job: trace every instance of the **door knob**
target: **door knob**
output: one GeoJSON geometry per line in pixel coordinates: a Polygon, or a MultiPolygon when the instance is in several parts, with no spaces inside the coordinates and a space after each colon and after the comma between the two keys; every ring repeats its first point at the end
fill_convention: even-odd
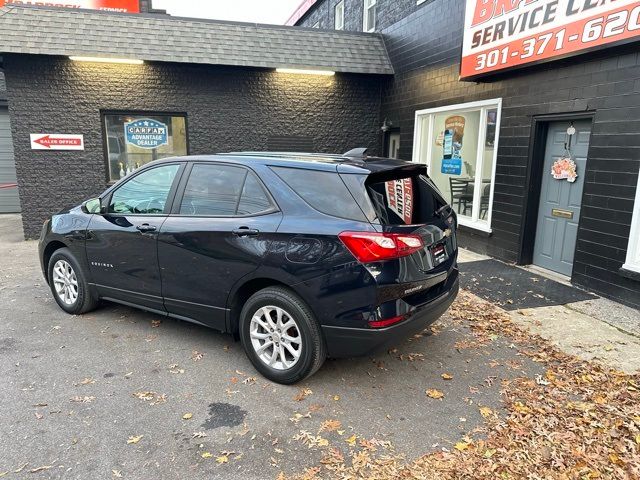
{"type": "Polygon", "coordinates": [[[156,227],[152,225],[146,223],[144,224],[143,224],[136,226],[136,229],[143,233],[148,232],[152,232],[156,230],[156,227]]]}

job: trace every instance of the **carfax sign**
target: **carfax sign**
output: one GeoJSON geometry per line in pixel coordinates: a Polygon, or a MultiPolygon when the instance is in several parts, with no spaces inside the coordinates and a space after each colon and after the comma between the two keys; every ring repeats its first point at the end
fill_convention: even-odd
{"type": "Polygon", "coordinates": [[[465,29],[461,67],[461,79],[471,79],[489,73],[530,64],[578,54],[583,52],[640,39],[640,5],[638,0],[467,0],[466,6],[465,29]]]}
{"type": "Polygon", "coordinates": [[[152,119],[146,118],[134,120],[124,124],[126,143],[140,148],[149,149],[153,149],[168,144],[168,129],[167,125],[152,119]]]}

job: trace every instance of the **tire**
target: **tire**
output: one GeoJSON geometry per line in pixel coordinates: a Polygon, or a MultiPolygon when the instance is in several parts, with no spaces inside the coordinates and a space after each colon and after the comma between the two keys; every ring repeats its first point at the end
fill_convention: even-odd
{"type": "Polygon", "coordinates": [[[326,348],[319,324],[310,309],[302,299],[289,290],[281,287],[268,287],[256,293],[248,299],[241,312],[239,328],[242,345],[249,359],[257,370],[266,378],[280,384],[293,384],[310,376],[320,368],[326,359],[326,348]],[[275,361],[271,362],[274,352],[277,352],[275,361]],[[272,320],[270,324],[267,318],[268,314],[272,320]],[[297,358],[292,354],[299,351],[297,358]],[[270,326],[276,326],[272,332],[270,326]],[[254,321],[255,317],[261,321],[254,321]],[[274,345],[278,345],[277,351],[274,345]]]}
{"type": "Polygon", "coordinates": [[[64,311],[70,314],[81,314],[86,313],[96,308],[98,301],[94,296],[86,280],[86,277],[79,264],[70,250],[65,247],[54,252],[49,261],[47,272],[51,291],[56,302],[64,311]],[[70,286],[70,290],[65,288],[70,286]],[[60,293],[57,288],[61,288],[60,293]]]}

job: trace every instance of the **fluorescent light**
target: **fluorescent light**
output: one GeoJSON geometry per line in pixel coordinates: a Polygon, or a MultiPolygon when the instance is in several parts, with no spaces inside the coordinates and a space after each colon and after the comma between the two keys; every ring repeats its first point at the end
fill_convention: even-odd
{"type": "Polygon", "coordinates": [[[318,75],[331,76],[335,75],[335,71],[323,70],[315,70],[299,69],[281,68],[277,68],[276,71],[280,73],[296,74],[313,75],[318,75]]]}
{"type": "Polygon", "coordinates": [[[68,58],[74,61],[84,62],[105,63],[128,64],[134,64],[139,65],[144,63],[142,60],[132,59],[115,58],[101,57],[93,57],[75,56],[71,56],[68,58]]]}

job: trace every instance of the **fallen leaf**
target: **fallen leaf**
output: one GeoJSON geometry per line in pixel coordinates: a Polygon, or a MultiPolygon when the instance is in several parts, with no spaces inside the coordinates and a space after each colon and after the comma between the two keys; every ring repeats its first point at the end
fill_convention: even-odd
{"type": "Polygon", "coordinates": [[[42,471],[48,470],[54,467],[52,466],[54,465],[45,465],[47,466],[43,466],[31,469],[31,470],[28,471],[31,473],[36,473],[42,471]]]}
{"type": "Polygon", "coordinates": [[[87,377],[89,378],[85,378],[81,381],[73,385],[78,386],[82,386],[95,383],[95,381],[93,378],[87,377]]]}
{"type": "Polygon", "coordinates": [[[203,452],[202,454],[201,452],[201,457],[205,459],[212,458],[213,456],[213,454],[209,452],[203,452]]]}
{"type": "Polygon", "coordinates": [[[112,475],[117,478],[123,478],[121,471],[117,470],[113,469],[115,470],[112,470],[112,475]]]}
{"type": "Polygon", "coordinates": [[[313,393],[311,389],[307,388],[301,388],[298,393],[294,396],[294,400],[299,402],[300,401],[304,400],[305,398],[313,393]]]}
{"type": "Polygon", "coordinates": [[[228,463],[229,459],[227,455],[223,455],[216,457],[216,461],[219,465],[220,464],[228,463]]]}
{"type": "Polygon", "coordinates": [[[482,417],[486,418],[492,415],[493,413],[492,409],[488,407],[480,407],[479,410],[482,416],[482,417]]]}
{"type": "Polygon", "coordinates": [[[191,413],[185,413],[182,417],[183,420],[190,420],[193,416],[193,414],[191,413]]]}
{"type": "Polygon", "coordinates": [[[135,392],[131,395],[141,400],[148,401],[152,400],[155,398],[156,392],[148,391],[138,391],[140,392],[135,392]]]}
{"type": "Polygon", "coordinates": [[[467,450],[470,445],[470,443],[462,441],[461,442],[457,442],[454,447],[455,449],[459,451],[463,451],[467,450]]]}
{"type": "Polygon", "coordinates": [[[441,373],[441,378],[445,380],[452,380],[453,378],[453,376],[451,374],[447,373],[443,373],[442,375],[441,373]]]}
{"type": "Polygon", "coordinates": [[[444,397],[444,393],[436,389],[429,389],[427,390],[426,391],[426,395],[431,398],[434,399],[441,399],[444,397]]]}
{"type": "Polygon", "coordinates": [[[70,401],[76,403],[91,403],[97,397],[93,396],[76,396],[72,398],[71,397],[70,401]]]}
{"type": "Polygon", "coordinates": [[[137,444],[144,436],[145,435],[140,435],[138,436],[130,436],[127,441],[127,444],[137,444]]]}
{"type": "Polygon", "coordinates": [[[333,398],[334,401],[339,401],[341,397],[338,395],[334,395],[333,398]]]}
{"type": "Polygon", "coordinates": [[[349,444],[350,446],[354,446],[356,445],[357,437],[355,434],[350,437],[346,439],[345,438],[345,442],[349,444]]]}
{"type": "Polygon", "coordinates": [[[338,430],[342,425],[340,421],[338,420],[327,420],[322,423],[320,427],[320,431],[329,431],[329,432],[338,430]]]}
{"type": "Polygon", "coordinates": [[[308,413],[303,415],[297,412],[295,412],[293,417],[290,418],[290,422],[291,420],[294,424],[298,424],[303,418],[311,418],[311,415],[309,411],[308,413]]]}
{"type": "Polygon", "coordinates": [[[194,361],[198,361],[202,359],[204,357],[204,353],[202,353],[196,350],[195,349],[192,353],[191,359],[194,361]]]}
{"type": "Polygon", "coordinates": [[[160,326],[162,322],[161,320],[157,319],[151,321],[151,326],[152,328],[156,328],[160,326]]]}
{"type": "Polygon", "coordinates": [[[203,432],[195,432],[192,436],[192,438],[204,438],[208,436],[207,433],[203,432]]]}

